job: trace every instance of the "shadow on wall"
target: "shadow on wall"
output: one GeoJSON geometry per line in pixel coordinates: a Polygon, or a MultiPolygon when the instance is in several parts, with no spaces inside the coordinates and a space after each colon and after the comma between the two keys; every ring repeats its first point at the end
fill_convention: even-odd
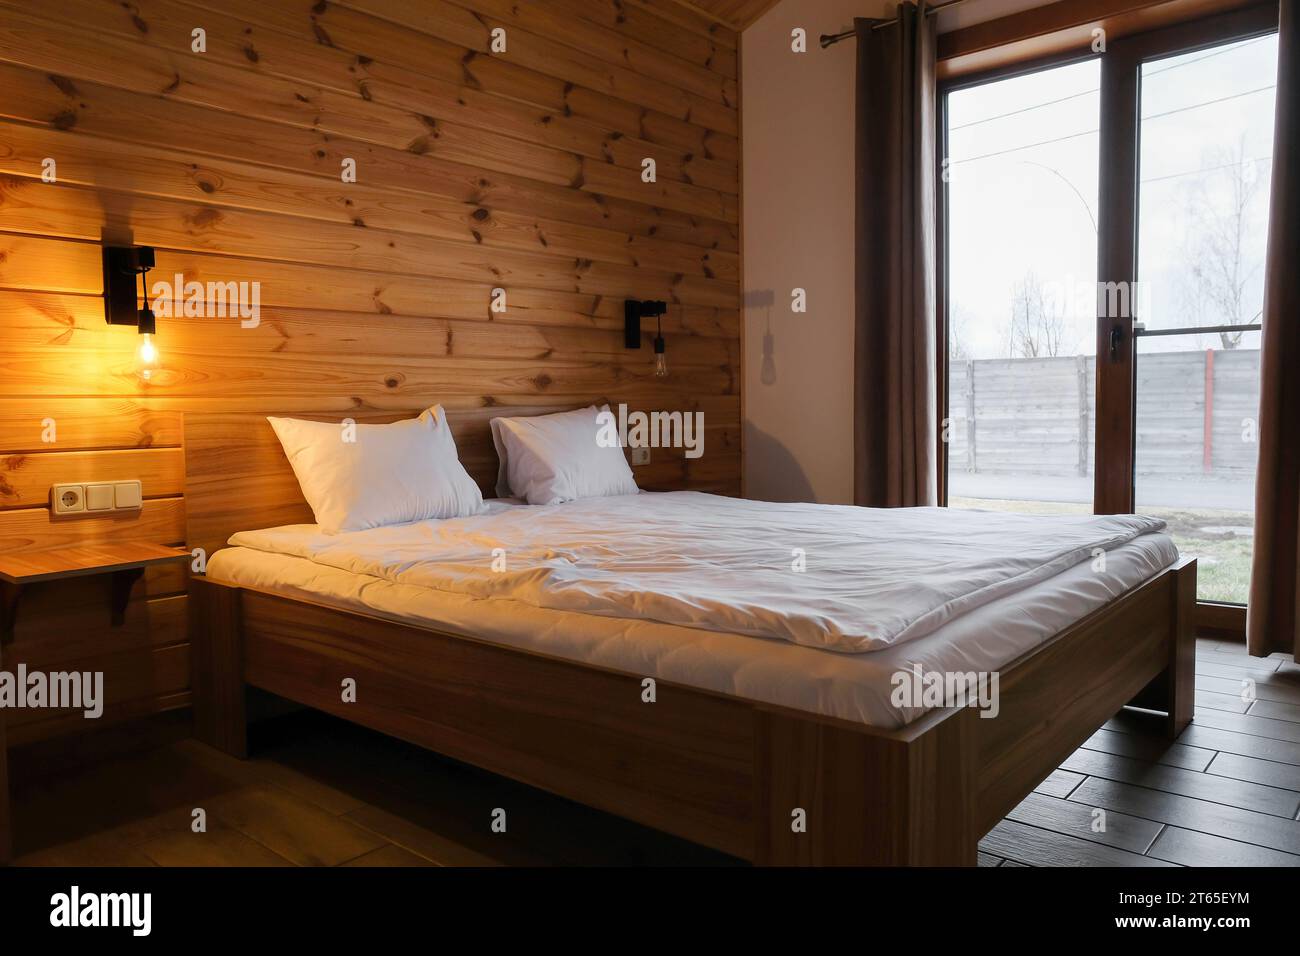
{"type": "MultiPolygon", "coordinates": [[[[753,499],[776,501],[814,501],[813,490],[808,477],[791,452],[782,442],[747,419],[744,424],[744,468],[746,476],[746,495],[753,499]]],[[[763,318],[762,352],[759,379],[761,385],[767,387],[777,383],[777,371],[772,317],[775,295],[771,288],[744,291],[743,302],[747,320],[761,311],[763,318]]]]}
{"type": "Polygon", "coordinates": [[[759,500],[797,502],[811,502],[816,500],[808,477],[788,448],[773,436],[746,419],[744,426],[744,445],[746,480],[746,497],[759,500]]]}

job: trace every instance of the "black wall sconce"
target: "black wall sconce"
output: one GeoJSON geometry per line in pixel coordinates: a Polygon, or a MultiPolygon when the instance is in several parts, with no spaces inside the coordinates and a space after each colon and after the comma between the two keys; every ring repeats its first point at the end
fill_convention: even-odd
{"type": "Polygon", "coordinates": [[[128,247],[105,246],[102,251],[103,289],[106,322],[111,325],[134,325],[141,337],[137,352],[137,372],[147,382],[158,365],[158,351],[152,340],[156,330],[156,318],[149,306],[146,275],[155,265],[154,249],[148,246],[128,247]],[[141,286],[139,296],[136,291],[136,278],[138,274],[141,286]],[[143,306],[136,306],[142,300],[143,306]]]}
{"type": "Polygon", "coordinates": [[[653,344],[655,358],[654,373],[656,377],[665,377],[668,373],[665,350],[665,345],[662,333],[661,317],[667,311],[667,303],[660,300],[635,300],[627,299],[625,303],[625,348],[641,348],[641,318],[647,316],[656,318],[656,335],[653,344]]]}

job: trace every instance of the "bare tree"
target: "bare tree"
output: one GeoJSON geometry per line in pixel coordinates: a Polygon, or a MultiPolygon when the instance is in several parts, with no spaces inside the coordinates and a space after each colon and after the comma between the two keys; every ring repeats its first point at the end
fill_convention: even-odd
{"type": "Polygon", "coordinates": [[[1034,272],[1030,271],[1014,286],[1008,330],[1009,351],[1012,357],[1053,357],[1061,355],[1066,342],[1068,328],[1062,304],[1053,296],[1047,293],[1034,272]]]}
{"type": "Polygon", "coordinates": [[[970,311],[958,303],[954,303],[950,309],[948,320],[948,351],[950,362],[963,361],[973,358],[973,354],[968,342],[969,330],[972,318],[970,311]]]}
{"type": "MultiPolygon", "coordinates": [[[[1244,155],[1244,141],[1240,141],[1233,149],[1213,151],[1203,163],[1207,170],[1188,197],[1189,240],[1187,250],[1197,303],[1210,312],[1210,325],[1244,325],[1253,323],[1258,316],[1247,301],[1249,288],[1263,266],[1259,254],[1249,246],[1254,209],[1261,185],[1254,163],[1244,155]]],[[[1223,349],[1235,349],[1240,345],[1244,332],[1223,331],[1218,333],[1223,349]]]]}

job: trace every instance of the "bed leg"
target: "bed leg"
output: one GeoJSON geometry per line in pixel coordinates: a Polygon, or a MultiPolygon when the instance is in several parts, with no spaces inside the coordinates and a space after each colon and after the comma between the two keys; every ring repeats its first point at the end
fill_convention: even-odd
{"type": "Polygon", "coordinates": [[[755,862],[761,865],[956,866],[975,865],[978,837],[974,825],[972,709],[961,709],[909,739],[873,735],[784,714],[758,712],[756,734],[755,862]]]}
{"type": "Polygon", "coordinates": [[[1193,719],[1195,688],[1195,632],[1194,621],[1196,594],[1196,563],[1194,558],[1184,558],[1167,573],[1170,577],[1171,587],[1169,618],[1170,638],[1167,666],[1129,702],[1131,706],[1165,712],[1165,732],[1170,739],[1176,739],[1193,719]]]}
{"type": "Polygon", "coordinates": [[[1177,738],[1192,720],[1194,712],[1196,643],[1194,621],[1197,584],[1197,565],[1193,557],[1181,561],[1174,571],[1171,656],[1166,677],[1168,700],[1166,724],[1166,734],[1171,739],[1177,738]]]}
{"type": "Polygon", "coordinates": [[[242,759],[247,757],[246,694],[242,676],[241,589],[220,584],[196,577],[191,579],[189,592],[190,628],[192,659],[192,693],[195,737],[208,745],[242,759]]]}

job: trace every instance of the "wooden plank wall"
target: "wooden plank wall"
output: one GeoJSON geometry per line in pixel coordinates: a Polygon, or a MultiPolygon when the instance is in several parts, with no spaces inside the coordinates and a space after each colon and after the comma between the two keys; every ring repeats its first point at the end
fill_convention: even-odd
{"type": "MultiPolygon", "coordinates": [[[[184,542],[184,413],[403,411],[437,401],[484,421],[494,405],[553,411],[603,398],[641,408],[705,412],[706,455],[694,461],[665,449],[637,474],[643,485],[739,492],[739,131],[736,34],[668,0],[314,0],[0,0],[0,549],[50,546],[100,536],[184,542]],[[103,241],[155,245],[158,278],[260,282],[261,324],[246,330],[233,318],[159,318],[162,370],[146,385],[134,373],[135,332],[102,321],[100,248],[103,241]],[[51,520],[46,503],[53,481],[142,477],[147,501],[139,518],[51,520]],[[622,348],[622,299],[666,298],[669,379],[651,376],[650,329],[640,351],[622,348]],[[491,289],[506,289],[507,312],[490,312],[491,289]],[[643,159],[656,159],[657,182],[642,182],[643,159]],[[341,182],[343,160],[356,160],[357,182],[341,182]],[[206,52],[191,49],[194,29],[205,30],[206,52]],[[506,51],[491,49],[495,29],[505,29],[506,51]],[[57,442],[45,441],[45,420],[55,421],[57,442]],[[52,158],[56,182],[42,181],[52,158]]],[[[32,595],[5,663],[103,668],[118,715],[141,713],[188,702],[183,577],[173,569],[150,574],[121,630],[108,631],[104,595],[94,582],[32,595]]],[[[32,726],[10,719],[11,741],[75,725],[45,714],[32,726]]]]}

